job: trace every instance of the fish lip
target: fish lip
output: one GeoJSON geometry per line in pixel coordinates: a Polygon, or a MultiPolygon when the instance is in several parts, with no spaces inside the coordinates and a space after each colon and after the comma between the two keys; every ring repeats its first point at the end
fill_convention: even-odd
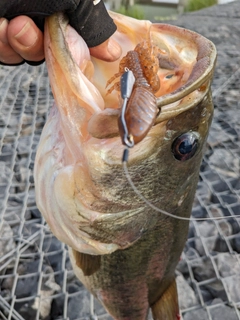
{"type": "Polygon", "coordinates": [[[205,89],[203,90],[194,89],[187,95],[182,95],[182,93],[176,93],[171,96],[171,95],[168,96],[164,102],[164,97],[160,104],[161,106],[159,109],[160,111],[156,119],[155,124],[155,125],[160,123],[161,122],[168,120],[196,106],[203,100],[209,90],[210,92],[211,82],[211,77],[204,85],[205,89]],[[181,105],[180,109],[177,107],[181,105]]]}
{"type": "MultiPolygon", "coordinates": [[[[197,51],[196,63],[186,83],[172,92],[158,97],[156,97],[157,105],[159,111],[154,125],[158,124],[158,123],[176,115],[195,106],[202,100],[206,93],[210,88],[217,57],[217,54],[215,46],[210,40],[195,32],[187,29],[167,24],[160,24],[156,23],[149,27],[152,30],[157,30],[159,32],[167,30],[170,33],[184,34],[184,38],[187,38],[195,44],[197,51]],[[173,113],[173,106],[181,102],[187,95],[191,101],[186,108],[182,108],[173,113]],[[194,96],[193,92],[202,87],[205,86],[205,90],[201,90],[202,92],[194,96]]],[[[171,69],[177,67],[177,66],[174,62],[171,69]]],[[[113,17],[116,16],[110,12],[113,17]]]]}
{"type": "MultiPolygon", "coordinates": [[[[204,85],[206,85],[206,90],[203,90],[202,94],[191,103],[189,105],[184,111],[189,109],[193,107],[199,103],[209,89],[211,84],[215,65],[216,64],[217,54],[215,45],[211,41],[197,33],[193,31],[183,28],[166,24],[155,24],[156,28],[160,30],[165,31],[172,33],[176,30],[185,37],[189,38],[190,41],[193,41],[196,46],[197,50],[196,64],[195,64],[191,73],[186,83],[182,86],[174,91],[170,93],[157,98],[157,106],[161,111],[158,116],[156,122],[157,123],[168,118],[167,114],[171,116],[174,114],[169,112],[169,105],[179,102],[185,97],[192,94],[194,91],[204,85]]],[[[179,114],[177,111],[175,115],[179,114]]]]}

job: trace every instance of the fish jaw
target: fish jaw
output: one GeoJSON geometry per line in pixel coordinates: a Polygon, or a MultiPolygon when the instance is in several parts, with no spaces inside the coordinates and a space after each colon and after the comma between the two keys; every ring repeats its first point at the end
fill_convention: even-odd
{"type": "MultiPolygon", "coordinates": [[[[119,249],[125,249],[137,242],[147,230],[154,228],[159,219],[159,213],[152,211],[132,190],[124,174],[121,163],[123,148],[114,124],[119,113],[119,94],[108,95],[104,87],[109,77],[118,71],[119,60],[113,63],[107,63],[91,58],[86,44],[68,24],[66,18],[59,13],[47,19],[45,34],[45,53],[52,89],[56,103],[53,108],[44,129],[37,154],[35,167],[36,199],[39,208],[56,237],[77,251],[95,255],[109,254],[119,249]],[[97,137],[90,133],[101,130],[95,129],[100,116],[108,120],[110,113],[113,130],[97,137]]],[[[170,212],[179,209],[179,215],[190,215],[191,205],[181,214],[178,204],[180,200],[185,203],[189,198],[192,202],[193,193],[188,194],[178,186],[184,183],[185,189],[190,190],[191,180],[196,184],[197,178],[194,161],[199,165],[208,128],[209,119],[203,129],[203,136],[199,136],[200,144],[199,154],[192,162],[194,166],[188,165],[188,179],[186,179],[186,170],[174,181],[171,193],[176,200],[171,202],[171,197],[164,199],[169,187],[158,186],[158,180],[170,170],[169,161],[172,157],[170,145],[172,140],[178,133],[195,129],[194,121],[179,130],[168,130],[170,118],[169,114],[155,125],[144,140],[137,145],[130,154],[128,165],[134,182],[140,188],[143,195],[161,208],[170,212]],[[160,159],[168,163],[163,166],[160,159]]],[[[151,22],[139,21],[118,15],[112,14],[119,28],[114,38],[121,44],[124,54],[149,35],[151,22]]],[[[206,86],[205,90],[190,92],[191,108],[200,103],[210,86],[206,86]]],[[[192,59],[185,63],[186,72],[190,74],[198,52],[193,50],[192,59]]],[[[176,103],[181,105],[181,112],[185,111],[185,105],[181,100],[176,103]]],[[[179,163],[176,172],[174,159],[172,166],[177,177],[179,163]]],[[[158,77],[164,77],[170,71],[165,71],[158,77]]],[[[208,84],[211,77],[207,75],[205,80],[208,84]]],[[[174,56],[178,62],[177,52],[174,56]]]]}

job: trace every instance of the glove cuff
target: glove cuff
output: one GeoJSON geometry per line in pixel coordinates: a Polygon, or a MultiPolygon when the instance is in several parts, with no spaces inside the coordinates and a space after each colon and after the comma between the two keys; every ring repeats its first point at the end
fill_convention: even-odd
{"type": "Polygon", "coordinates": [[[80,4],[74,12],[67,12],[70,18],[70,24],[83,38],[89,47],[94,47],[104,42],[115,32],[117,28],[112,19],[109,15],[102,0],[100,0],[97,4],[96,1],[89,0],[80,1],[80,4]]]}

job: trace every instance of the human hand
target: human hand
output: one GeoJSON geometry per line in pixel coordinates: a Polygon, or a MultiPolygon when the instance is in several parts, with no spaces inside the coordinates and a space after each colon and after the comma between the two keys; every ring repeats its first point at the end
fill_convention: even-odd
{"type": "MultiPolygon", "coordinates": [[[[33,21],[32,19],[26,16],[19,16],[9,21],[4,18],[0,18],[0,61],[6,64],[20,64],[24,60],[39,62],[44,59],[44,55],[43,34],[33,21]]],[[[90,54],[93,56],[106,61],[113,61],[120,57],[121,52],[121,48],[113,39],[109,38],[109,39],[97,46],[90,48],[90,54]]]]}
{"type": "Polygon", "coordinates": [[[35,61],[40,61],[44,59],[43,34],[35,24],[32,19],[26,16],[19,16],[10,21],[4,18],[0,18],[0,61],[6,64],[16,64],[20,63],[24,60],[35,61]]]}

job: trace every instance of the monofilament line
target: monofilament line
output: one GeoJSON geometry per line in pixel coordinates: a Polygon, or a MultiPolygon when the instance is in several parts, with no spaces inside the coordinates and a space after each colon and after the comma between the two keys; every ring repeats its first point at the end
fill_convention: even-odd
{"type": "Polygon", "coordinates": [[[240,71],[240,66],[224,83],[215,90],[213,91],[212,96],[213,99],[217,97],[220,93],[226,89],[227,85],[234,79],[235,79],[238,74],[240,71]]]}
{"type": "Polygon", "coordinates": [[[202,221],[209,220],[213,221],[214,220],[221,220],[231,218],[240,218],[240,216],[236,215],[227,216],[221,217],[211,217],[213,218],[208,217],[204,218],[197,218],[189,217],[191,218],[183,217],[179,216],[172,213],[170,213],[157,207],[148,200],[143,195],[137,188],[132,180],[132,179],[129,172],[127,164],[128,158],[129,149],[125,149],[123,155],[122,161],[123,167],[124,172],[129,184],[138,197],[142,200],[150,207],[154,210],[167,216],[175,219],[189,221],[202,221]]]}

